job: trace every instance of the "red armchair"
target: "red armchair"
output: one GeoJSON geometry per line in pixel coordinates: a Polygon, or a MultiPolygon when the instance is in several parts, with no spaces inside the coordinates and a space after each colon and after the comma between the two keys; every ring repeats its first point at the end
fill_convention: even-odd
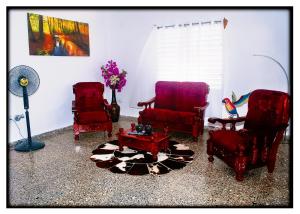
{"type": "Polygon", "coordinates": [[[209,86],[203,82],[180,82],[158,81],[155,86],[155,97],[146,102],[139,102],[138,107],[145,107],[145,109],[139,112],[138,123],[147,124],[151,124],[155,128],[163,128],[168,125],[169,130],[188,133],[193,135],[195,142],[200,134],[203,135],[204,123],[204,116],[205,110],[208,105],[207,99],[207,95],[209,92],[209,86]]]}
{"type": "Polygon", "coordinates": [[[72,103],[72,111],[74,114],[74,121],[73,128],[75,141],[79,139],[79,135],[81,132],[102,131],[107,131],[110,138],[112,130],[112,122],[110,116],[110,106],[105,98],[103,100],[104,85],[98,82],[81,82],[73,85],[73,92],[75,95],[75,99],[72,103]]]}
{"type": "Polygon", "coordinates": [[[284,131],[288,125],[289,117],[289,97],[286,93],[277,91],[265,90],[256,90],[251,93],[248,103],[248,111],[246,117],[230,119],[209,118],[209,123],[214,123],[218,122],[222,124],[222,129],[209,131],[209,138],[207,141],[207,153],[209,156],[208,160],[211,162],[214,160],[213,156],[216,156],[233,168],[236,174],[236,178],[239,182],[243,180],[245,171],[256,167],[267,166],[268,172],[272,173],[274,169],[278,147],[283,137],[284,131]],[[244,122],[244,128],[240,130],[236,131],[235,124],[240,122],[244,122]],[[226,130],[226,124],[230,124],[230,130],[226,130]]]}

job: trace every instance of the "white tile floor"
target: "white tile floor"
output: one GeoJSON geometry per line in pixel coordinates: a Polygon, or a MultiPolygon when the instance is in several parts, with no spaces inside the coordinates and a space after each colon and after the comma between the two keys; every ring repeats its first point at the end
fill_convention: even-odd
{"type": "MultiPolygon", "coordinates": [[[[71,128],[42,138],[46,145],[44,149],[29,153],[19,153],[11,149],[9,153],[9,190],[8,194],[9,206],[50,207],[108,207],[112,206],[117,207],[121,206],[148,207],[177,207],[190,206],[194,207],[239,206],[247,207],[260,206],[291,206],[290,202],[289,155],[289,144],[280,144],[276,167],[273,174],[268,174],[266,168],[255,169],[248,172],[243,182],[236,182],[233,170],[216,158],[213,164],[208,162],[206,152],[206,134],[201,142],[193,143],[191,138],[185,135],[177,134],[172,134],[171,139],[181,142],[189,146],[195,153],[193,162],[179,170],[174,170],[167,174],[156,176],[152,175],[136,176],[125,174],[115,174],[106,169],[98,168],[90,158],[94,149],[99,145],[110,140],[102,133],[90,133],[82,134],[78,142],[73,142],[73,134],[71,128]]],[[[130,127],[130,123],[136,119],[121,118],[119,122],[114,124],[114,133],[112,139],[116,139],[115,134],[119,127],[130,127]]]]}

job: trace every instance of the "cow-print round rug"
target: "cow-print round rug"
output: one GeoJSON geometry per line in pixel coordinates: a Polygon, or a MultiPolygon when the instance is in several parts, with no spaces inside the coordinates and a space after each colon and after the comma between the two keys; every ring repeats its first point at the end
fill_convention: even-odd
{"type": "Polygon", "coordinates": [[[164,174],[174,170],[180,169],[186,166],[186,164],[192,162],[194,152],[187,146],[183,144],[178,143],[174,141],[169,141],[169,147],[167,152],[159,152],[157,156],[157,160],[154,161],[152,156],[150,152],[143,151],[132,149],[128,147],[124,146],[123,151],[119,151],[118,143],[117,139],[104,144],[99,145],[98,148],[93,151],[93,155],[89,158],[95,162],[98,167],[103,168],[109,169],[112,173],[127,173],[131,175],[145,175],[149,174],[156,175],[164,174]]]}

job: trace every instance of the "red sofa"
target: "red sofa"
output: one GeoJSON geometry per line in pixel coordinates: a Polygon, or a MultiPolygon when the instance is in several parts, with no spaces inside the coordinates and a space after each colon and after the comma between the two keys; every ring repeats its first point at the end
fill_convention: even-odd
{"type": "Polygon", "coordinates": [[[244,179],[244,175],[246,171],[258,167],[267,166],[268,172],[272,173],[274,169],[279,144],[282,140],[285,131],[289,121],[290,107],[290,99],[288,94],[283,92],[263,89],[259,89],[252,92],[249,98],[248,105],[248,111],[246,117],[233,118],[229,119],[215,118],[210,118],[207,120],[211,123],[215,123],[217,122],[222,124],[222,129],[213,129],[209,131],[209,138],[207,141],[207,153],[209,156],[208,161],[213,162],[215,156],[224,161],[229,166],[233,168],[236,174],[236,180],[241,181],[244,179]],[[234,124],[244,122],[244,129],[236,130],[235,125],[234,124]],[[231,124],[230,130],[226,129],[226,124],[231,124]]]}
{"type": "Polygon", "coordinates": [[[72,103],[72,111],[74,114],[74,121],[73,128],[75,141],[79,139],[79,134],[83,132],[106,131],[108,132],[108,136],[110,137],[112,132],[112,121],[110,115],[110,111],[111,107],[108,103],[106,99],[103,98],[104,86],[101,82],[79,82],[73,86],[73,92],[75,95],[75,99],[72,103]]]}
{"type": "Polygon", "coordinates": [[[209,86],[203,82],[180,82],[162,81],[158,81],[155,86],[155,97],[146,102],[139,102],[138,107],[145,107],[145,109],[139,112],[140,115],[138,119],[138,123],[144,124],[151,124],[153,128],[163,128],[168,125],[169,130],[192,134],[195,141],[197,141],[199,134],[203,135],[204,123],[204,116],[205,110],[208,105],[207,98],[209,91],[209,86]]]}

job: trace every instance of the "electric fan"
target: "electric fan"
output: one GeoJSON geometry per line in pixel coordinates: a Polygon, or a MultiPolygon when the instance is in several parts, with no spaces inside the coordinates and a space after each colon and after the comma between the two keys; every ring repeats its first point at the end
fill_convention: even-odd
{"type": "Polygon", "coordinates": [[[40,80],[38,75],[36,71],[32,68],[28,66],[23,65],[19,65],[10,70],[9,75],[9,91],[16,96],[23,97],[24,108],[25,110],[26,122],[28,138],[15,146],[15,150],[21,152],[27,152],[40,149],[46,145],[42,142],[32,141],[31,135],[29,115],[28,108],[29,110],[29,101],[28,96],[29,96],[35,93],[39,86],[40,80]]]}

